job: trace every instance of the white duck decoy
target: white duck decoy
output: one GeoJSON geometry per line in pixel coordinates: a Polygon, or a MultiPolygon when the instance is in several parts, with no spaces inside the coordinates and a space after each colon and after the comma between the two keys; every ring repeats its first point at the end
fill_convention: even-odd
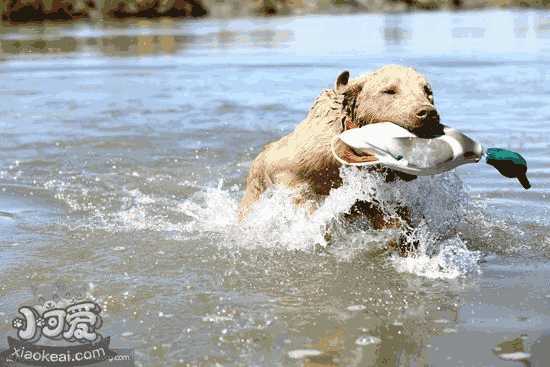
{"type": "Polygon", "coordinates": [[[441,136],[429,139],[418,137],[409,131],[393,123],[383,122],[343,131],[332,143],[332,152],[335,158],[344,165],[365,166],[379,164],[389,168],[409,174],[419,176],[433,175],[447,171],[464,164],[479,162],[484,152],[483,147],[477,142],[453,128],[445,127],[441,136]],[[378,160],[371,162],[352,163],[346,161],[336,154],[334,144],[339,139],[354,150],[368,154],[374,154],[378,160]]]}

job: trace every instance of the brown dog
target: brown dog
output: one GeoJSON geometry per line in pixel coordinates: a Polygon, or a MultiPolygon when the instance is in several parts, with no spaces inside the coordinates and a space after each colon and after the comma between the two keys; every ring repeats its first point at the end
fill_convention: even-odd
{"type": "MultiPolygon", "coordinates": [[[[281,185],[296,189],[296,205],[306,205],[313,210],[322,197],[328,195],[330,190],[341,185],[339,170],[340,165],[334,158],[331,151],[331,141],[344,130],[379,122],[393,122],[423,137],[435,136],[442,132],[438,113],[435,109],[431,87],[425,78],[412,68],[395,65],[389,65],[350,81],[349,72],[345,71],[338,76],[334,89],[324,90],[314,103],[305,119],[298,125],[294,131],[275,142],[268,144],[252,163],[247,180],[246,190],[240,206],[241,219],[247,214],[251,206],[269,186],[281,185]]],[[[375,228],[383,228],[386,224],[380,211],[371,203],[364,203],[353,210],[369,216],[375,228]]],[[[373,161],[377,159],[370,155],[359,155],[343,144],[337,144],[337,151],[340,156],[351,162],[373,161]]],[[[395,175],[407,180],[415,177],[393,172],[390,176],[395,175]]]]}

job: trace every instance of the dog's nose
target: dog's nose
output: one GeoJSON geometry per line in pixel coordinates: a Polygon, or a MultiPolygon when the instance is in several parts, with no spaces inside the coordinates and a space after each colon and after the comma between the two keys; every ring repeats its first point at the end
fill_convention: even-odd
{"type": "Polygon", "coordinates": [[[433,106],[422,106],[416,113],[416,117],[423,121],[430,123],[439,123],[439,116],[436,110],[433,106]]]}

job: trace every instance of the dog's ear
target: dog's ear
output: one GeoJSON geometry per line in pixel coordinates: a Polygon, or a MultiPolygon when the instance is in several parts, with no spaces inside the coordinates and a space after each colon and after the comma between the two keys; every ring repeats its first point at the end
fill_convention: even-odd
{"type": "Polygon", "coordinates": [[[347,70],[340,73],[335,82],[335,88],[333,88],[337,91],[340,91],[345,87],[347,86],[349,80],[350,74],[347,70]]]}
{"type": "Polygon", "coordinates": [[[352,82],[345,86],[341,87],[341,89],[337,92],[343,95],[343,110],[345,113],[345,122],[343,119],[343,128],[344,130],[355,127],[359,127],[358,122],[356,119],[356,109],[357,99],[363,88],[363,83],[359,82],[352,82]],[[356,125],[358,126],[351,126],[350,124],[356,125]]]}

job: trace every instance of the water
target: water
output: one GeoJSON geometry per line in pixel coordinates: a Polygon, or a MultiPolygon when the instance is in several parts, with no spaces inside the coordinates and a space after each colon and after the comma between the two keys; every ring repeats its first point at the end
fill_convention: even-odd
{"type": "Polygon", "coordinates": [[[550,236],[548,214],[550,186],[550,142],[546,135],[550,118],[550,13],[526,10],[381,15],[323,16],[259,19],[172,21],[164,20],[92,25],[85,23],[0,27],[0,93],[2,97],[0,168],[0,292],[1,338],[15,333],[10,324],[19,305],[33,301],[32,286],[60,283],[84,288],[105,307],[103,333],[111,336],[115,346],[134,347],[139,366],[187,365],[458,366],[522,366],[522,357],[544,366],[550,323],[550,236]],[[469,165],[447,174],[406,183],[382,184],[381,179],[345,169],[345,185],[331,194],[312,217],[289,204],[290,192],[280,189],[269,192],[249,219],[240,225],[235,216],[248,166],[263,145],[287,133],[300,121],[322,88],[330,87],[341,70],[349,69],[354,76],[388,63],[412,64],[430,79],[442,120],[485,144],[519,151],[527,158],[532,189],[525,192],[516,181],[503,178],[489,165],[469,165]],[[422,250],[413,258],[388,257],[383,251],[385,240],[396,233],[370,231],[360,224],[344,224],[339,218],[358,197],[383,200],[388,215],[395,213],[392,203],[397,199],[412,204],[422,250]],[[334,237],[327,248],[324,234],[328,227],[334,237]]]}

